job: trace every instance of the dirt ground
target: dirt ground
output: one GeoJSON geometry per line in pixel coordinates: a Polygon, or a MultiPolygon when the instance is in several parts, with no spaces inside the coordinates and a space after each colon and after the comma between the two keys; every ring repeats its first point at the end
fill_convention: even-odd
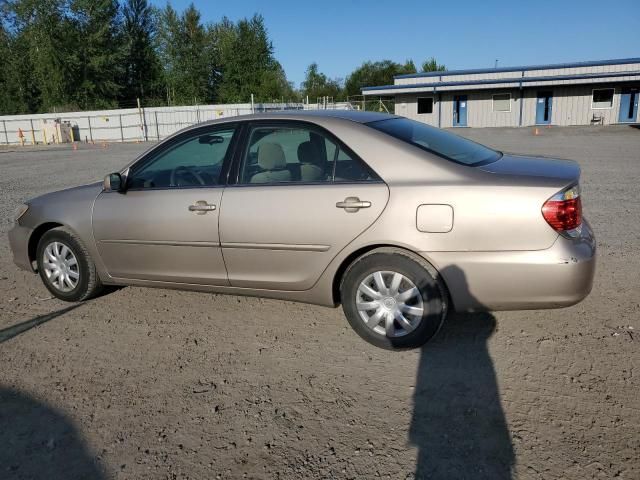
{"type": "Polygon", "coordinates": [[[341,310],[268,300],[128,287],[82,304],[66,304],[51,298],[36,276],[19,270],[12,264],[6,233],[11,226],[13,209],[23,200],[45,192],[97,179],[131,160],[146,145],[81,146],[77,152],[67,147],[0,151],[0,478],[97,478],[142,479],[224,478],[307,479],[333,478],[534,479],[640,479],[640,353],[640,130],[627,127],[543,128],[536,137],[530,129],[457,130],[464,135],[506,151],[576,159],[583,167],[583,207],[598,237],[598,269],[593,292],[584,302],[568,309],[453,316],[434,341],[422,350],[394,354],[368,345],[350,330],[341,310]]]}

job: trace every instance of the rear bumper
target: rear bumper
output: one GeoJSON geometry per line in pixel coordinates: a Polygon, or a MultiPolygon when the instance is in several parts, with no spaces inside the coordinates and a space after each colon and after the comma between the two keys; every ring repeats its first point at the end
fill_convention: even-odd
{"type": "Polygon", "coordinates": [[[596,255],[596,245],[593,233],[588,223],[584,221],[581,236],[575,239],[570,239],[560,236],[549,249],[536,251],[483,252],[426,252],[422,255],[435,263],[449,290],[455,311],[516,310],[555,308],[570,306],[580,302],[590,293],[595,273],[596,255]]]}
{"type": "Polygon", "coordinates": [[[16,265],[22,269],[33,272],[33,270],[28,251],[28,245],[29,239],[33,230],[30,228],[15,224],[13,228],[8,232],[8,236],[11,250],[13,255],[13,260],[16,265]]]}

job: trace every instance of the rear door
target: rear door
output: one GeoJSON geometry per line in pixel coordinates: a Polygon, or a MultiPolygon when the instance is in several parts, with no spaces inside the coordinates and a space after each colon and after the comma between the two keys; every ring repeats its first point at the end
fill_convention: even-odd
{"type": "Polygon", "coordinates": [[[243,149],[238,157],[235,185],[229,185],[225,190],[220,219],[220,231],[222,250],[231,286],[282,290],[305,290],[312,287],[332,259],[347,245],[375,221],[385,208],[388,198],[388,187],[356,155],[329,133],[307,122],[253,122],[247,130],[243,149]]]}
{"type": "Polygon", "coordinates": [[[221,126],[209,126],[186,132],[139,161],[129,170],[126,192],[102,192],[96,200],[93,212],[94,234],[100,254],[110,275],[119,278],[211,285],[229,285],[221,251],[218,230],[218,219],[227,170],[231,158],[235,141],[235,125],[226,124],[221,126]]]}
{"type": "Polygon", "coordinates": [[[454,97],[453,125],[454,127],[457,126],[463,127],[467,126],[467,95],[459,95],[454,97]]]}
{"type": "Polygon", "coordinates": [[[551,124],[552,112],[553,95],[551,91],[540,91],[537,93],[536,106],[536,124],[544,125],[551,124]]]}
{"type": "Polygon", "coordinates": [[[621,123],[632,123],[636,122],[639,100],[639,88],[623,88],[621,92],[620,101],[619,119],[617,120],[621,123]]]}

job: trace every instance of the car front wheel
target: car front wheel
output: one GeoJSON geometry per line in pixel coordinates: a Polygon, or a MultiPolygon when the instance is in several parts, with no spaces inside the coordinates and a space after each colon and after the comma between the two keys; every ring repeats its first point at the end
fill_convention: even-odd
{"type": "Polygon", "coordinates": [[[365,254],[354,262],[344,274],[340,290],[343,309],[347,319],[353,328],[363,339],[376,346],[388,349],[404,349],[420,347],[433,337],[442,325],[447,313],[447,296],[444,284],[433,267],[420,257],[402,249],[384,248],[365,254]]]}
{"type": "Polygon", "coordinates": [[[63,227],[59,227],[46,232],[39,241],[37,251],[37,262],[39,275],[47,289],[56,297],[62,300],[72,302],[85,300],[97,294],[102,287],[96,272],[95,266],[80,239],[70,230],[63,227]]]}

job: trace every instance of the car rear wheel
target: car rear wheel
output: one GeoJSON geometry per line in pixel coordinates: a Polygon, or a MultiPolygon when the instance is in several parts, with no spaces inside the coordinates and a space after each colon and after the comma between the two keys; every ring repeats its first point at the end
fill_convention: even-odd
{"type": "Polygon", "coordinates": [[[95,266],[82,242],[73,232],[66,228],[60,227],[46,232],[39,241],[37,251],[37,262],[39,275],[47,289],[56,297],[62,300],[72,302],[85,300],[94,296],[101,290],[102,286],[96,272],[95,266]]]}
{"type": "Polygon", "coordinates": [[[427,262],[416,255],[401,249],[385,248],[368,253],[356,260],[345,272],[340,289],[343,309],[347,319],[353,328],[363,339],[376,346],[388,349],[406,349],[420,347],[432,338],[442,325],[447,313],[447,296],[445,286],[434,268],[427,262]]]}

